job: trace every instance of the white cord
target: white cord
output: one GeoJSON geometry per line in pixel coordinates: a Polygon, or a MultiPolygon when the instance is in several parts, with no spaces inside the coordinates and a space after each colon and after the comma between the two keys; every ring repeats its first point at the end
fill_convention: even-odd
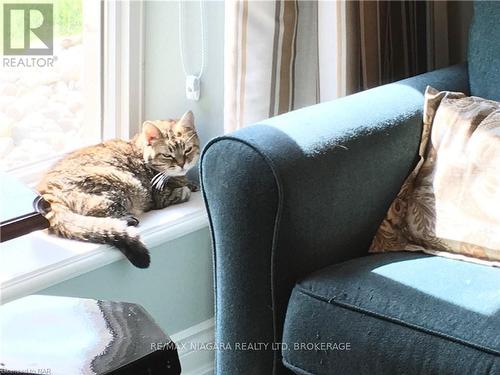
{"type": "MultiPolygon", "coordinates": [[[[199,79],[202,77],[204,71],[205,65],[205,47],[206,43],[205,34],[205,20],[204,22],[205,15],[205,11],[204,0],[199,1],[200,6],[201,34],[201,65],[200,70],[198,74],[193,76],[199,79]]],[[[183,50],[184,49],[183,34],[183,0],[179,0],[179,41],[181,62],[182,68],[186,77],[192,75],[188,73],[185,62],[183,50]]]]}

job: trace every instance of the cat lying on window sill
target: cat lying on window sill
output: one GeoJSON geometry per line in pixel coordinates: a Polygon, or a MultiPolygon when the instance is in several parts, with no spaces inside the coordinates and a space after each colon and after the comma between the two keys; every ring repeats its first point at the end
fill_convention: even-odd
{"type": "Polygon", "coordinates": [[[199,141],[194,124],[194,116],[190,110],[178,120],[147,121],[143,124],[142,131],[130,140],[112,140],[74,151],[55,164],[47,173],[36,188],[50,205],[50,209],[43,213],[50,223],[49,232],[65,238],[114,246],[120,250],[136,267],[147,268],[150,263],[150,255],[134,227],[139,224],[138,215],[153,210],[188,201],[192,191],[198,191],[197,186],[186,179],[186,173],[196,164],[200,151],[199,141]]]}

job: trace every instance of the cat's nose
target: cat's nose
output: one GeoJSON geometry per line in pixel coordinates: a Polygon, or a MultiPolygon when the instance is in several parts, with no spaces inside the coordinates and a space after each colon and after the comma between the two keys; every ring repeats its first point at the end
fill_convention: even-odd
{"type": "Polygon", "coordinates": [[[182,168],[183,168],[185,163],[186,163],[186,159],[182,158],[175,158],[175,162],[176,161],[178,166],[182,168]]]}

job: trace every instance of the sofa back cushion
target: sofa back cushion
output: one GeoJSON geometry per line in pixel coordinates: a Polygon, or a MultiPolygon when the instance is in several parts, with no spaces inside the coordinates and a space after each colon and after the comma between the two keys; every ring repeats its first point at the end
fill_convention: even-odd
{"type": "Polygon", "coordinates": [[[416,168],[407,179],[382,224],[372,244],[371,251],[406,250],[421,250],[429,253],[500,266],[500,103],[476,97],[466,97],[463,93],[439,92],[429,87],[425,96],[424,119],[424,131],[419,152],[421,158],[416,168]]]}
{"type": "Polygon", "coordinates": [[[488,99],[500,101],[500,2],[494,1],[476,1],[474,5],[474,16],[470,31],[469,40],[468,61],[471,95],[482,97],[488,99]]]}

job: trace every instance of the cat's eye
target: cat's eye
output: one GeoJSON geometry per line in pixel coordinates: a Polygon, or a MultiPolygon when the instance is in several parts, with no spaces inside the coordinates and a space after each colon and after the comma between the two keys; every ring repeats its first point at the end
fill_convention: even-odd
{"type": "Polygon", "coordinates": [[[173,156],[161,153],[160,155],[159,153],[159,157],[165,159],[169,160],[173,160],[174,159],[173,156]]]}
{"type": "Polygon", "coordinates": [[[189,148],[186,148],[184,152],[186,153],[184,154],[187,154],[191,152],[193,148],[191,147],[187,147],[189,148]]]}

